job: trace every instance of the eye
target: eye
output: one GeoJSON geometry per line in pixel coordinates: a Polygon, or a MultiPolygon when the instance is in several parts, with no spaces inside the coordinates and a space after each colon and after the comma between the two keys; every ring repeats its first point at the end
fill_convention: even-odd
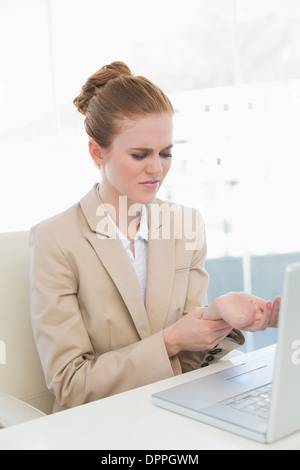
{"type": "Polygon", "coordinates": [[[162,152],[159,154],[161,157],[168,158],[172,158],[172,154],[169,152],[162,152]]]}
{"type": "Polygon", "coordinates": [[[147,155],[147,154],[145,151],[144,153],[136,154],[131,154],[131,156],[135,159],[140,160],[144,159],[147,155]]]}

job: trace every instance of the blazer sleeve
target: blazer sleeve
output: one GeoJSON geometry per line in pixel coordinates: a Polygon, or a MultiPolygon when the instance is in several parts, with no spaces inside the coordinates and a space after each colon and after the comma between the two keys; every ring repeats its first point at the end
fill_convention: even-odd
{"type": "Polygon", "coordinates": [[[127,346],[100,354],[95,353],[85,324],[77,297],[78,281],[76,273],[52,234],[42,225],[37,225],[30,232],[31,261],[30,284],[31,310],[33,330],[48,388],[52,391],[56,399],[53,411],[59,411],[173,376],[174,372],[164,344],[162,332],[158,332],[144,339],[138,340],[127,346]]]}

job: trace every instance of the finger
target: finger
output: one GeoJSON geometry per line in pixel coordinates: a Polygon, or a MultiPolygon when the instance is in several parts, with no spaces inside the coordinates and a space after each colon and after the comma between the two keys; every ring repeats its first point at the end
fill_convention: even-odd
{"type": "Polygon", "coordinates": [[[208,326],[217,331],[218,330],[222,330],[222,329],[230,327],[231,330],[232,328],[232,326],[224,320],[223,319],[213,320],[207,320],[203,318],[202,317],[203,321],[207,322],[208,326]]]}
{"type": "Polygon", "coordinates": [[[232,327],[227,325],[227,327],[216,330],[215,331],[215,332],[217,335],[226,337],[232,330],[232,327]]]}
{"type": "Polygon", "coordinates": [[[279,296],[275,298],[274,301],[272,308],[271,315],[269,321],[269,327],[272,328],[277,328],[278,326],[279,315],[281,300],[281,296],[280,298],[279,296]]]}
{"type": "Polygon", "coordinates": [[[247,331],[253,331],[251,332],[260,331],[264,331],[268,326],[268,325],[272,310],[272,302],[269,301],[265,303],[264,309],[262,313],[260,319],[258,314],[256,320],[254,323],[247,331]]]}
{"type": "Polygon", "coordinates": [[[268,327],[272,311],[272,302],[268,301],[269,302],[266,302],[263,314],[261,320],[259,321],[258,328],[260,328],[256,331],[263,331],[268,327]]]}
{"type": "Polygon", "coordinates": [[[213,343],[217,345],[221,343],[229,334],[231,332],[232,328],[227,328],[227,329],[222,331],[222,332],[223,333],[219,332],[221,334],[216,335],[214,338],[213,343]]]}

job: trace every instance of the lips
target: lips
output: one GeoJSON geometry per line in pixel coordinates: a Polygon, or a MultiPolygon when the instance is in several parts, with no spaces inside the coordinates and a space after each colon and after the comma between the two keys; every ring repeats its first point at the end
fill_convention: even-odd
{"type": "Polygon", "coordinates": [[[149,181],[144,181],[139,184],[146,188],[149,189],[157,189],[159,185],[160,180],[147,180],[149,181]]]}

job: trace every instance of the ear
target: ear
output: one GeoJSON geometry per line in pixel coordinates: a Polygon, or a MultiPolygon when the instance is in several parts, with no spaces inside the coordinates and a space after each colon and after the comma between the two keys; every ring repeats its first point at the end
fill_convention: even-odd
{"type": "Polygon", "coordinates": [[[102,150],[99,144],[93,139],[92,139],[88,141],[89,148],[89,152],[94,162],[97,166],[100,166],[104,164],[104,158],[102,150]]]}

